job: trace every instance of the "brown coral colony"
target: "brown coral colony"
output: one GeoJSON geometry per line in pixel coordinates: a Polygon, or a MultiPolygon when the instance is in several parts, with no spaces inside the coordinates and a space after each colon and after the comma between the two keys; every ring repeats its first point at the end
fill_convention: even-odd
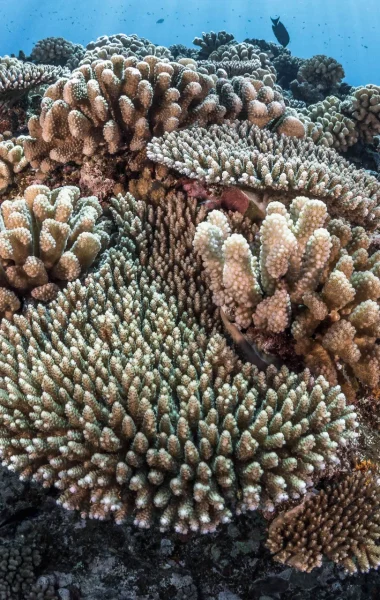
{"type": "Polygon", "coordinates": [[[292,56],[289,50],[257,40],[238,43],[230,33],[202,33],[190,50],[180,45],[164,48],[136,35],[104,35],[85,47],[54,36],[38,41],[29,58],[0,58],[0,97],[3,122],[0,149],[0,451],[3,466],[48,488],[57,488],[59,505],[88,517],[121,523],[131,517],[138,528],[157,526],[163,531],[208,533],[242,513],[259,510],[269,522],[267,545],[275,560],[308,572],[328,558],[352,573],[380,566],[380,453],[361,438],[361,427],[369,415],[360,407],[378,397],[380,365],[380,253],[377,240],[380,221],[380,183],[378,173],[352,164],[358,144],[375,150],[380,128],[380,88],[373,84],[342,91],[343,66],[323,54],[304,60],[292,56]],[[41,97],[32,110],[31,94],[37,90],[41,97]]]}

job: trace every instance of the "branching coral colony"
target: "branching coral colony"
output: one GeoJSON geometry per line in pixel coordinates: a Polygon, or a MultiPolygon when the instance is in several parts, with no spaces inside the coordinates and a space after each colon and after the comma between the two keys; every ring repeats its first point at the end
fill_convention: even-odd
{"type": "Polygon", "coordinates": [[[354,89],[341,83],[345,71],[334,59],[320,55],[304,61],[263,40],[236,41],[230,33],[204,33],[193,41],[197,48],[157,46],[135,35],[105,35],[83,47],[58,37],[38,41],[28,60],[5,57],[0,62],[0,97],[4,119],[0,149],[0,315],[0,446],[2,464],[25,478],[59,489],[58,504],[92,518],[122,521],[132,516],[137,527],[159,526],[161,530],[211,532],[240,513],[259,510],[271,521],[267,544],[277,560],[309,572],[326,556],[350,572],[378,567],[380,555],[378,449],[371,448],[371,470],[349,471],[368,451],[361,435],[361,400],[377,397],[380,367],[380,253],[377,240],[380,217],[380,182],[375,170],[358,169],[339,154],[367,146],[369,157],[376,154],[380,97],[376,84],[354,89]],[[8,111],[29,110],[31,96],[38,87],[43,98],[39,109],[29,114],[29,130],[4,130],[13,122],[8,111]],[[78,186],[87,181],[96,195],[90,197],[78,186]],[[95,189],[106,172],[106,192],[95,189]]]}

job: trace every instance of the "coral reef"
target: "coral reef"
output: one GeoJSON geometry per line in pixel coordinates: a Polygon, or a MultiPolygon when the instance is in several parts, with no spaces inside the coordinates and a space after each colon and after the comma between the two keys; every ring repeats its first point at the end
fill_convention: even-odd
{"type": "Polygon", "coordinates": [[[22,147],[23,138],[20,136],[16,144],[10,140],[0,142],[0,194],[2,194],[6,191],[8,187],[13,181],[15,173],[19,173],[21,171],[27,166],[28,162],[24,154],[23,145],[22,147]]]}
{"type": "Polygon", "coordinates": [[[345,75],[342,65],[333,58],[322,55],[316,55],[308,59],[304,60],[301,65],[298,72],[297,77],[290,85],[292,91],[296,99],[300,99],[310,103],[321,101],[328,95],[334,94],[345,75]]]}
{"type": "Polygon", "coordinates": [[[0,312],[4,314],[19,309],[20,303],[14,291],[24,291],[30,290],[33,297],[39,300],[48,301],[55,297],[59,289],[55,281],[71,281],[77,278],[91,266],[99,252],[108,244],[109,238],[106,225],[98,222],[102,210],[96,197],[80,198],[80,191],[77,187],[67,186],[50,191],[48,187],[40,185],[32,185],[25,190],[24,197],[5,201],[1,204],[0,243],[1,282],[0,293],[0,312]]]}
{"type": "Polygon", "coordinates": [[[29,60],[35,63],[40,64],[53,65],[66,67],[72,70],[77,68],[85,52],[84,47],[80,44],[75,44],[61,37],[49,37],[38,41],[33,48],[29,60]]]}
{"type": "Polygon", "coordinates": [[[376,135],[380,135],[380,86],[374,85],[369,85],[356,88],[353,92],[342,104],[342,111],[353,119],[360,136],[366,142],[372,144],[376,135]]]}
{"type": "Polygon", "coordinates": [[[291,82],[296,78],[301,65],[303,61],[300,59],[292,55],[288,49],[284,48],[282,52],[276,57],[271,61],[277,73],[277,81],[280,86],[288,90],[291,82]]]}
{"type": "Polygon", "coordinates": [[[118,523],[134,512],[135,524],[146,529],[157,517],[162,529],[214,531],[218,524],[230,520],[232,510],[237,513],[262,508],[269,510],[287,498],[299,498],[323,473],[329,464],[334,470],[339,463],[339,454],[356,436],[356,414],[338,387],[331,388],[322,376],[316,380],[306,371],[299,375],[269,367],[266,375],[247,363],[242,363],[217,331],[219,320],[212,308],[203,280],[200,261],[191,250],[197,220],[195,201],[185,206],[177,195],[159,207],[119,196],[111,204],[120,232],[118,244],[107,252],[99,268],[82,284],[78,281],[69,285],[48,308],[28,306],[22,316],[14,316],[12,322],[3,320],[0,327],[1,449],[3,465],[20,472],[21,479],[32,478],[47,487],[54,485],[61,491],[58,502],[68,509],[79,509],[82,515],[102,519],[113,514],[118,523]]]}
{"type": "MultiPolygon", "coordinates": [[[[136,57],[125,58],[115,54],[110,61],[95,61],[91,67],[85,65],[74,71],[68,79],[61,79],[47,90],[43,99],[40,119],[33,116],[29,122],[30,137],[24,140],[25,155],[34,168],[40,168],[42,172],[48,172],[58,164],[73,161],[81,163],[83,156],[92,156],[106,145],[109,153],[114,153],[127,145],[131,151],[142,151],[151,137],[196,123],[201,126],[240,116],[264,128],[269,122],[283,115],[285,107],[281,94],[270,86],[252,78],[234,77],[230,80],[219,78],[215,81],[212,77],[179,63],[165,63],[151,56],[139,61],[136,57]]],[[[298,126],[304,131],[302,124],[298,120],[298,126]]],[[[285,132],[292,135],[291,130],[285,132]]]]}
{"type": "Polygon", "coordinates": [[[38,65],[28,62],[24,62],[12,57],[4,56],[0,60],[0,98],[3,100],[9,100],[10,98],[19,97],[30,89],[35,88],[43,84],[49,84],[55,82],[61,77],[65,75],[67,71],[61,67],[48,65],[38,65]]]}
{"type": "Polygon", "coordinates": [[[206,221],[197,227],[193,245],[201,255],[210,283],[214,302],[226,311],[230,319],[246,330],[253,321],[256,328],[270,334],[283,332],[290,327],[296,342],[295,350],[313,371],[324,375],[331,385],[336,385],[338,380],[354,395],[358,380],[364,385],[374,388],[379,384],[380,364],[380,345],[375,344],[380,332],[380,252],[368,255],[370,240],[362,227],[352,228],[337,218],[327,223],[327,207],[321,200],[311,200],[301,196],[294,198],[288,210],[280,202],[270,202],[267,207],[267,214],[260,229],[260,241],[255,255],[243,235],[233,234],[227,217],[220,211],[211,212],[206,221]]]}
{"type": "Polygon", "coordinates": [[[343,567],[351,573],[380,567],[380,477],[374,473],[364,471],[347,475],[306,500],[300,505],[277,517],[270,526],[267,546],[274,555],[275,560],[308,572],[321,565],[324,556],[343,567]]]}
{"type": "Polygon", "coordinates": [[[200,47],[199,54],[199,59],[203,60],[208,58],[211,53],[215,51],[221,46],[226,46],[230,42],[234,40],[233,34],[230,34],[225,31],[221,31],[217,33],[212,31],[209,33],[202,33],[202,38],[194,37],[193,44],[200,47]]]}
{"type": "MultiPolygon", "coordinates": [[[[248,61],[259,57],[263,67],[269,67],[271,66],[269,58],[267,54],[260,51],[260,49],[250,44],[244,43],[237,44],[232,44],[220,46],[209,55],[208,60],[219,62],[230,61],[248,61]]],[[[272,68],[274,73],[273,66],[272,68]]]]}
{"type": "Polygon", "coordinates": [[[358,140],[359,136],[355,121],[342,113],[342,103],[336,96],[329,96],[323,101],[303,109],[297,111],[297,115],[306,126],[306,132],[307,136],[311,137],[315,143],[335,148],[338,152],[346,152],[350,146],[354,145],[358,140]]]}
{"type": "MultiPolygon", "coordinates": [[[[256,569],[250,546],[248,597],[259,598],[293,592],[294,567],[308,573],[328,557],[330,574],[342,566],[351,574],[380,566],[379,460],[380,314],[380,86],[372,84],[355,88],[343,82],[343,65],[323,54],[302,60],[277,44],[251,38],[241,42],[225,31],[203,33],[190,49],[180,43],[167,48],[134,34],[103,35],[85,47],[54,36],[38,41],[31,53],[0,57],[0,243],[0,453],[3,465],[21,477],[15,485],[47,503],[43,515],[24,503],[20,511],[11,505],[7,486],[0,486],[1,528],[6,533],[0,548],[0,596],[12,600],[77,600],[83,590],[91,600],[114,596],[193,598],[200,594],[220,600],[225,588],[198,587],[190,576],[177,595],[172,564],[160,586],[130,586],[118,564],[119,584],[93,589],[81,574],[81,591],[74,585],[83,546],[75,548],[80,529],[100,532],[95,523],[79,523],[78,518],[107,519],[183,534],[213,532],[236,515],[242,515],[225,529],[252,531],[252,523],[272,519],[267,546],[284,566],[274,568],[273,587],[267,587],[269,551],[256,569]],[[52,498],[75,515],[56,509],[66,547],[73,548],[70,577],[52,567],[37,580],[42,553],[34,550],[52,498]],[[37,534],[18,547],[17,534],[27,531],[30,517],[37,534]]],[[[160,547],[159,532],[149,537],[109,525],[123,546],[135,537],[160,547]]],[[[178,544],[193,537],[169,533],[160,540],[178,544]]],[[[342,595],[350,588],[340,573],[342,595]]],[[[14,476],[4,469],[0,477],[10,482],[14,476]]],[[[327,578],[324,570],[306,577],[327,578]]],[[[172,551],[170,563],[177,564],[179,554],[172,551]]],[[[195,535],[192,549],[203,545],[195,535]]]]}
{"type": "Polygon", "coordinates": [[[155,138],[148,146],[148,155],[151,160],[175,169],[185,175],[212,184],[237,185],[263,191],[264,196],[273,191],[278,192],[283,200],[287,201],[299,193],[314,198],[319,197],[325,201],[331,216],[343,216],[353,223],[373,229],[378,226],[380,217],[380,183],[365,171],[357,169],[342,158],[332,149],[316,145],[310,140],[299,140],[262,130],[248,123],[235,122],[220,126],[214,125],[207,130],[201,127],[166,134],[160,139],[155,138]]]}
{"type": "Polygon", "coordinates": [[[223,78],[231,78],[237,76],[248,76],[261,81],[270,87],[274,87],[275,79],[274,69],[263,67],[260,58],[256,55],[252,55],[251,59],[242,61],[230,60],[224,60],[220,63],[208,60],[197,61],[197,70],[208,74],[223,78]]]}
{"type": "Polygon", "coordinates": [[[148,56],[156,56],[163,60],[167,59],[172,61],[173,57],[168,49],[162,46],[157,46],[148,40],[140,37],[134,34],[130,35],[120,34],[116,34],[108,36],[106,35],[98,37],[94,42],[87,43],[85,54],[80,62],[80,66],[86,64],[91,65],[97,59],[108,60],[114,55],[120,55],[126,57],[133,56],[141,58],[148,56]]]}

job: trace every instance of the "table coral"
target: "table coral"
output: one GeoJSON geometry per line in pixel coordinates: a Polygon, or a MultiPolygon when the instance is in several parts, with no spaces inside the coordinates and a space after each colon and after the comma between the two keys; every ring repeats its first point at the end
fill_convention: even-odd
{"type": "Polygon", "coordinates": [[[320,197],[326,202],[330,216],[343,216],[354,224],[365,225],[369,230],[377,228],[380,218],[380,184],[377,179],[361,169],[357,169],[342,158],[333,149],[317,146],[310,140],[300,140],[272,133],[245,122],[236,122],[210,126],[207,130],[199,127],[189,130],[167,133],[159,139],[155,138],[148,146],[148,157],[152,160],[172,168],[189,177],[197,179],[208,184],[235,185],[261,190],[265,194],[276,192],[289,199],[301,193],[312,198],[320,197]]]}

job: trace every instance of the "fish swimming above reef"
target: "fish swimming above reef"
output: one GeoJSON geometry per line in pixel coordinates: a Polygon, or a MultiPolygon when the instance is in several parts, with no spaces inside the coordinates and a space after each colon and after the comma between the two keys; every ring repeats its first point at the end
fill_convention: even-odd
{"type": "Polygon", "coordinates": [[[271,18],[273,25],[272,24],[272,29],[277,40],[283,47],[285,47],[289,44],[290,40],[290,37],[288,31],[280,20],[280,17],[274,19],[272,18],[271,18]]]}
{"type": "Polygon", "coordinates": [[[156,24],[162,24],[164,22],[164,18],[162,18],[158,20],[157,19],[156,24]]]}

